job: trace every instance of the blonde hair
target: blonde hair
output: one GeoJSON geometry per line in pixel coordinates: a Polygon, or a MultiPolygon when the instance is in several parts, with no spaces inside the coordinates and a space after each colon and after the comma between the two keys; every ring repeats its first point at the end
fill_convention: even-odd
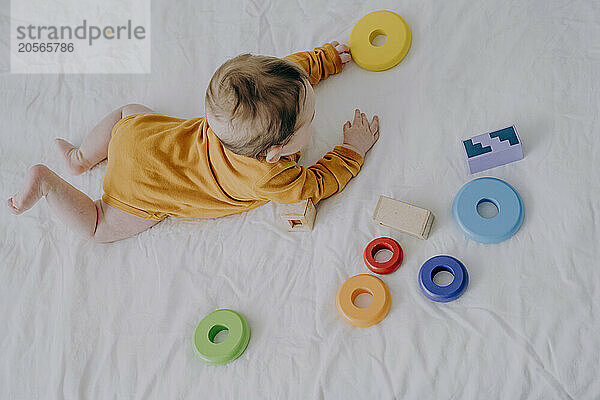
{"type": "Polygon", "coordinates": [[[206,111],[223,124],[229,127],[228,132],[218,132],[219,138],[225,147],[237,154],[256,158],[273,145],[282,144],[292,135],[295,130],[299,113],[306,96],[307,74],[300,66],[292,62],[274,57],[248,54],[242,54],[225,62],[216,70],[207,88],[205,99],[206,111]]]}

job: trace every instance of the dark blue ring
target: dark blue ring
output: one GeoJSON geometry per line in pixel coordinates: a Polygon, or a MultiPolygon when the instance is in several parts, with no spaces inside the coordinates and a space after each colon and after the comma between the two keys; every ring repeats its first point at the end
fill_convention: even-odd
{"type": "Polygon", "coordinates": [[[434,301],[439,302],[448,302],[456,299],[461,296],[468,286],[468,273],[465,267],[460,261],[453,257],[440,255],[432,257],[423,264],[419,272],[419,280],[420,286],[425,296],[434,301]],[[448,286],[438,286],[433,281],[433,276],[441,271],[449,271],[454,277],[453,281],[448,286]]]}

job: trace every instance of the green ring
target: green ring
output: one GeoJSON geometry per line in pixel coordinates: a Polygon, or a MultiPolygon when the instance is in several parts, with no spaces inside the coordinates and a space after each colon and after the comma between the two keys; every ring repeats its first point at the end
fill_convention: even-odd
{"type": "Polygon", "coordinates": [[[193,339],[195,352],[200,359],[207,363],[217,365],[225,364],[236,359],[243,353],[247,346],[250,338],[250,328],[245,318],[240,314],[232,310],[224,309],[220,309],[209,314],[201,320],[195,330],[193,339]],[[225,329],[229,330],[228,335],[222,343],[213,343],[216,334],[225,329]]]}

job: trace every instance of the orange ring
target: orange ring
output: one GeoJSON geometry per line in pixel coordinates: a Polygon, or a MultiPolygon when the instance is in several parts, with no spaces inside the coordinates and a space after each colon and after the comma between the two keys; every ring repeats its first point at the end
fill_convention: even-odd
{"type": "Polygon", "coordinates": [[[359,274],[348,279],[341,285],[337,293],[336,300],[337,307],[340,314],[347,322],[355,326],[366,327],[373,325],[381,321],[388,313],[390,308],[391,302],[389,289],[381,279],[369,274],[359,274]],[[360,293],[370,293],[373,297],[372,303],[369,306],[362,308],[357,307],[353,302],[360,293]]]}

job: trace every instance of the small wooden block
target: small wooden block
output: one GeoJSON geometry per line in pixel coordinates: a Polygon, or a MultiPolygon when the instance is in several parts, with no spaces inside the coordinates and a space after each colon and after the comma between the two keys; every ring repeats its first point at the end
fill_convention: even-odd
{"type": "Polygon", "coordinates": [[[283,221],[290,232],[299,231],[311,231],[313,227],[316,214],[316,209],[311,199],[307,199],[296,203],[288,204],[283,206],[283,210],[280,216],[282,221],[283,221]]]}
{"type": "Polygon", "coordinates": [[[421,239],[427,239],[433,222],[434,216],[431,211],[397,200],[384,196],[380,196],[373,217],[374,221],[380,224],[403,232],[421,239]]]}

